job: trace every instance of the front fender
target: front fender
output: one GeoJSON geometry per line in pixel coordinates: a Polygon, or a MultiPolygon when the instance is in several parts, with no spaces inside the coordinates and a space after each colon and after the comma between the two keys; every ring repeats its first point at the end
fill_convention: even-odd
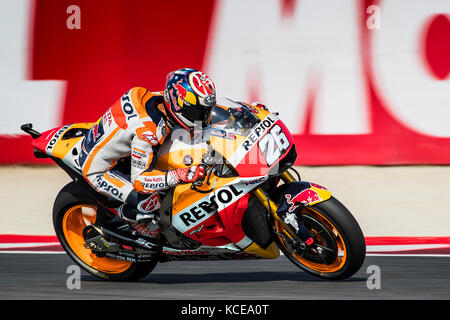
{"type": "Polygon", "coordinates": [[[283,185],[278,189],[279,194],[278,199],[278,207],[277,212],[287,212],[291,213],[302,207],[309,206],[325,201],[331,198],[331,193],[324,187],[317,184],[311,182],[301,181],[295,181],[283,185]]]}

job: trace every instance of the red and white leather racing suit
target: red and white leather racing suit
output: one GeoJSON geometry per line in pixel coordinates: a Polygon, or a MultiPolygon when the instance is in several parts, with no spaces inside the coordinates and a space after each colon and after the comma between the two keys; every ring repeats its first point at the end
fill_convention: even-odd
{"type": "Polygon", "coordinates": [[[154,168],[156,161],[156,155],[159,148],[169,133],[171,126],[162,112],[158,110],[158,105],[163,103],[163,97],[161,92],[153,92],[141,87],[136,87],[131,89],[109,108],[103,116],[95,123],[86,136],[82,144],[79,160],[82,168],[82,173],[86,180],[100,193],[112,198],[131,205],[143,212],[150,212],[161,207],[157,191],[171,187],[171,175],[154,168]],[[114,170],[117,160],[131,155],[131,174],[129,178],[114,170]]]}

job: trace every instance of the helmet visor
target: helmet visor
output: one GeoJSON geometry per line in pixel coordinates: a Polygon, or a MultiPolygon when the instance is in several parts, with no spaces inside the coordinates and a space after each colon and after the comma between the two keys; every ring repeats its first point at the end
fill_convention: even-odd
{"type": "Polygon", "coordinates": [[[182,108],[181,113],[181,115],[191,122],[195,124],[199,122],[201,122],[202,127],[206,127],[209,123],[211,116],[212,106],[198,106],[186,105],[182,108]]]}

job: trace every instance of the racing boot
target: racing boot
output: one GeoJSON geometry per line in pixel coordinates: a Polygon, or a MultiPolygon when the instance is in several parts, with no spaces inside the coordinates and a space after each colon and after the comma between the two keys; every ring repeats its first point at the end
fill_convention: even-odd
{"type": "MultiPolygon", "coordinates": [[[[158,210],[161,206],[159,199],[159,195],[155,192],[153,192],[149,195],[147,194],[145,198],[137,203],[136,209],[128,203],[125,203],[117,209],[118,216],[132,226],[134,230],[148,237],[155,238],[159,238],[161,233],[158,221],[158,210]]],[[[143,194],[139,194],[139,198],[142,198],[143,194]]]]}
{"type": "Polygon", "coordinates": [[[160,229],[158,224],[156,220],[157,216],[155,213],[143,213],[127,204],[124,204],[119,207],[117,211],[120,218],[125,221],[136,231],[149,237],[158,238],[160,235],[160,229]]]}

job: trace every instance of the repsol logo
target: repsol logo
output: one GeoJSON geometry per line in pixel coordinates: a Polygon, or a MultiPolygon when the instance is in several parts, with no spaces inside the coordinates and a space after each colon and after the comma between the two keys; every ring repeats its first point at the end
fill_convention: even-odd
{"type": "Polygon", "coordinates": [[[203,218],[208,216],[215,212],[219,207],[219,203],[223,204],[227,204],[232,202],[240,195],[245,191],[240,191],[236,189],[233,185],[232,185],[227,188],[222,189],[218,191],[216,195],[212,195],[209,199],[201,202],[197,205],[193,207],[188,211],[181,214],[179,217],[186,227],[194,225],[203,218]]]}
{"type": "Polygon", "coordinates": [[[261,136],[275,123],[275,119],[272,119],[270,115],[269,115],[251,132],[247,139],[243,142],[243,146],[246,151],[248,151],[261,136]]]}
{"type": "Polygon", "coordinates": [[[46,150],[48,151],[52,150],[54,146],[63,133],[70,127],[70,125],[66,125],[59,129],[49,142],[47,145],[46,150]]]}
{"type": "Polygon", "coordinates": [[[122,103],[122,109],[125,114],[127,118],[127,120],[130,120],[132,118],[137,117],[137,113],[134,107],[132,106],[130,97],[129,96],[129,92],[131,91],[129,91],[124,95],[123,95],[121,99],[122,103]]]}
{"type": "Polygon", "coordinates": [[[146,189],[156,190],[157,189],[163,189],[167,187],[167,185],[163,182],[159,182],[161,183],[142,183],[143,187],[146,189]]]}
{"type": "Polygon", "coordinates": [[[118,190],[115,186],[109,183],[102,178],[102,175],[100,175],[96,177],[96,183],[98,187],[98,189],[112,195],[117,198],[122,199],[123,195],[123,193],[118,190]]]}

